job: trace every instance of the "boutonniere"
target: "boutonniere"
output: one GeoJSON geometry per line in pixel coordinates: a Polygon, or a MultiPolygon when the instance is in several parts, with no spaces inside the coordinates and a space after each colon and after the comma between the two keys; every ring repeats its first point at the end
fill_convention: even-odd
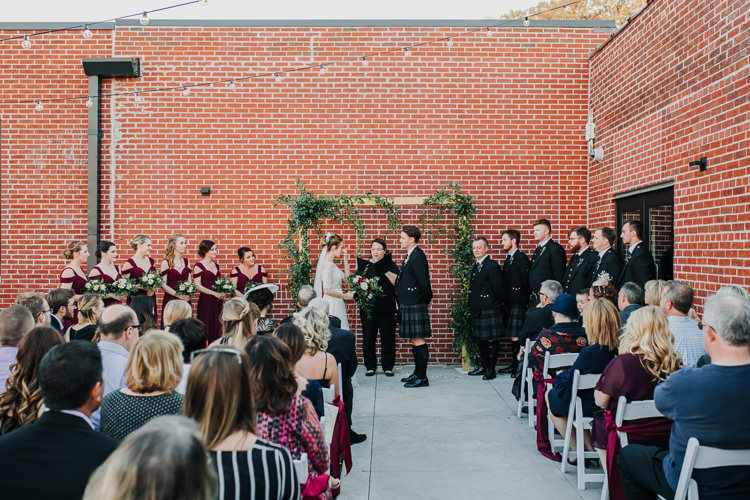
{"type": "Polygon", "coordinates": [[[542,247],[541,246],[541,250],[539,254],[540,258],[542,256],[546,249],[546,245],[542,247]]]}

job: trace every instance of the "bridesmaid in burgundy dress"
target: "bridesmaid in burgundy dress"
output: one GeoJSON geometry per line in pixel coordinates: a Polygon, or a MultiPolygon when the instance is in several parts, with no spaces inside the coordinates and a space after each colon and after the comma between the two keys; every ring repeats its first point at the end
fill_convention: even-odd
{"type": "MultiPolygon", "coordinates": [[[[151,239],[143,234],[138,234],[129,241],[130,246],[135,250],[135,254],[124,263],[122,267],[122,275],[133,280],[138,280],[145,274],[149,272],[155,271],[154,260],[150,256],[152,245],[151,239]]],[[[143,295],[149,295],[154,303],[154,317],[156,318],[155,292],[140,288],[132,296],[143,295]]],[[[127,302],[129,305],[132,299],[128,296],[127,302]]]]}
{"type": "Polygon", "coordinates": [[[178,295],[175,290],[178,282],[187,281],[190,279],[190,272],[188,259],[183,256],[186,251],[187,240],[182,234],[176,233],[170,237],[167,244],[164,258],[161,263],[160,269],[160,273],[164,280],[162,287],[164,294],[162,302],[161,328],[164,328],[164,310],[169,301],[181,299],[190,302],[190,296],[178,295]]]}
{"type": "Polygon", "coordinates": [[[85,264],[90,256],[89,251],[85,243],[80,240],[73,240],[68,245],[63,253],[64,258],[68,259],[69,263],[63,268],[59,276],[60,288],[68,289],[72,289],[74,293],[73,299],[76,303],[73,316],[74,320],[65,320],[63,323],[63,335],[68,328],[77,321],[78,313],[77,301],[84,292],[84,288],[87,281],[86,275],[81,266],[85,264]]]}
{"type": "Polygon", "coordinates": [[[213,241],[207,240],[202,240],[199,246],[198,255],[203,258],[195,266],[193,270],[193,279],[200,293],[197,308],[197,318],[205,324],[207,329],[207,339],[208,345],[222,336],[222,322],[221,318],[224,294],[211,290],[212,285],[221,274],[218,265],[214,262],[217,256],[217,248],[213,241]]]}
{"type": "Polygon", "coordinates": [[[236,288],[235,296],[242,297],[248,283],[252,282],[261,283],[267,283],[267,273],[263,270],[261,265],[256,263],[256,258],[254,253],[249,247],[242,247],[237,250],[240,264],[234,267],[230,275],[230,280],[236,288]]]}
{"type": "MultiPolygon", "coordinates": [[[[105,284],[110,285],[116,280],[122,277],[119,269],[114,263],[117,257],[117,246],[112,242],[101,239],[96,254],[99,263],[90,270],[89,275],[89,279],[101,279],[105,284]]],[[[105,307],[115,304],[120,304],[125,295],[119,296],[111,294],[102,299],[105,307]]]]}

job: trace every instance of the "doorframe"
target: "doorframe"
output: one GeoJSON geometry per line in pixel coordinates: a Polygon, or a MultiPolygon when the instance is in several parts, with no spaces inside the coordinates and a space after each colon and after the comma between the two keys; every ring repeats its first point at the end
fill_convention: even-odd
{"type": "Polygon", "coordinates": [[[674,243],[674,181],[667,182],[614,195],[615,211],[615,225],[617,237],[617,253],[623,255],[623,245],[622,240],[618,237],[621,233],[623,224],[622,217],[623,212],[634,210],[640,210],[641,216],[641,222],[644,228],[643,241],[646,248],[650,248],[650,219],[649,208],[658,206],[671,204],[673,208],[672,241],[674,243]]]}

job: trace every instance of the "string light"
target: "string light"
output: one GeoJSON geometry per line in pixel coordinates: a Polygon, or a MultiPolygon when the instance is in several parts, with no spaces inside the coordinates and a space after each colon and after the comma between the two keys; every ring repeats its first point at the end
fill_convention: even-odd
{"type": "Polygon", "coordinates": [[[234,90],[237,88],[237,84],[235,82],[233,78],[229,83],[228,86],[229,89],[234,90]]]}
{"type": "Polygon", "coordinates": [[[524,26],[528,27],[530,25],[530,21],[528,17],[529,16],[526,16],[523,22],[524,26]]]}
{"type": "Polygon", "coordinates": [[[21,44],[22,48],[25,49],[30,49],[32,44],[30,39],[29,39],[28,35],[25,35],[21,44]]]}
{"type": "Polygon", "coordinates": [[[204,7],[207,6],[208,3],[207,0],[200,0],[199,3],[199,5],[204,7]]]}
{"type": "Polygon", "coordinates": [[[36,100],[35,111],[40,112],[43,110],[43,106],[40,100],[36,100]]]}
{"type": "Polygon", "coordinates": [[[188,97],[190,93],[190,88],[187,86],[183,86],[182,89],[182,95],[188,97]]]}
{"type": "Polygon", "coordinates": [[[566,4],[563,7],[565,11],[565,12],[570,13],[572,10],[571,6],[566,4]]]}
{"type": "Polygon", "coordinates": [[[87,40],[89,40],[93,38],[93,33],[88,27],[88,25],[85,25],[85,27],[82,33],[83,38],[87,40]]]}
{"type": "Polygon", "coordinates": [[[326,68],[324,64],[320,64],[319,67],[319,69],[320,73],[324,73],[326,72],[326,68]]]}
{"type": "Polygon", "coordinates": [[[491,37],[493,33],[490,27],[486,27],[486,35],[487,37],[491,37]]]}
{"type": "Polygon", "coordinates": [[[453,41],[451,37],[447,37],[446,42],[446,44],[449,49],[453,47],[453,41]]]}
{"type": "Polygon", "coordinates": [[[277,82],[281,82],[283,78],[281,74],[282,73],[276,72],[274,76],[275,76],[275,81],[277,82]]]}
{"type": "Polygon", "coordinates": [[[138,103],[142,103],[144,99],[143,96],[141,96],[140,92],[136,92],[135,95],[135,102],[138,103]]]}
{"type": "Polygon", "coordinates": [[[93,101],[90,97],[86,100],[85,104],[87,108],[89,108],[93,107],[93,101]]]}
{"type": "Polygon", "coordinates": [[[362,63],[364,66],[368,66],[368,64],[369,64],[366,56],[362,56],[362,63]]]}
{"type": "Polygon", "coordinates": [[[410,51],[408,46],[406,47],[404,47],[404,54],[406,57],[410,56],[410,51]]]}
{"type": "Polygon", "coordinates": [[[144,26],[146,26],[148,25],[150,21],[148,17],[148,13],[144,11],[140,19],[140,24],[144,26]]]}

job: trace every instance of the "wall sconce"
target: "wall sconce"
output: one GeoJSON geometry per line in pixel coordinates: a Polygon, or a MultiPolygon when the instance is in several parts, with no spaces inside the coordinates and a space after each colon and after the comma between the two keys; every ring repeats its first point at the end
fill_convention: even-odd
{"type": "Polygon", "coordinates": [[[690,167],[694,167],[696,166],[700,167],[699,170],[700,172],[706,171],[707,167],[707,158],[708,157],[704,156],[697,161],[691,161],[689,164],[690,167]]]}
{"type": "Polygon", "coordinates": [[[200,194],[203,196],[209,196],[211,193],[211,188],[209,187],[201,187],[200,190],[200,194]]]}

